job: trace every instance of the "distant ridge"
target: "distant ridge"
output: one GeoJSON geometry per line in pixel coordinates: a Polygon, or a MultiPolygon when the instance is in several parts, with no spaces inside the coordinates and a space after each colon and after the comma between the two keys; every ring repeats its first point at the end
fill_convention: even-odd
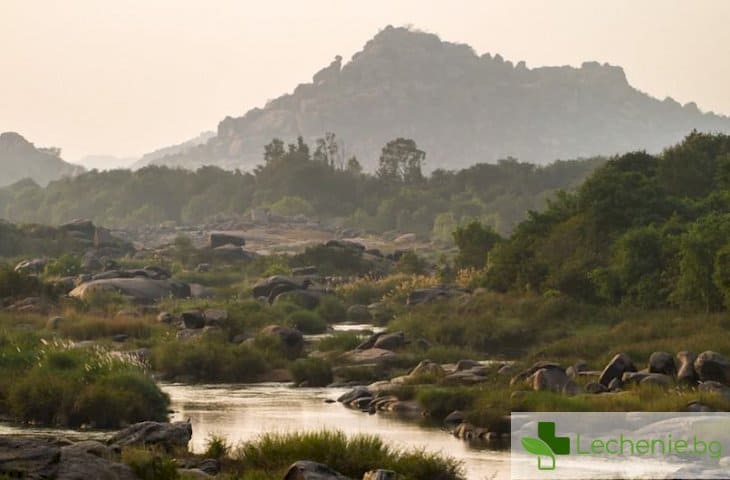
{"type": "Polygon", "coordinates": [[[85,170],[83,167],[65,162],[60,158],[61,150],[56,148],[38,148],[19,134],[14,132],[0,133],[0,187],[12,184],[23,179],[30,179],[43,186],[54,180],[67,176],[77,175],[85,170]]]}
{"type": "Polygon", "coordinates": [[[544,164],[559,158],[589,157],[643,149],[654,152],[681,140],[689,131],[730,132],[730,118],[700,111],[694,103],[682,105],[672,99],[658,100],[630,86],[622,68],[588,61],[579,68],[566,66],[529,69],[524,62],[514,64],[498,55],[477,55],[470,46],[441,41],[437,35],[388,26],[372,39],[345,65],[340,57],[314,75],[312,83],[298,85],[293,92],[282,96],[237,118],[228,117],[219,123],[216,135],[197,146],[176,151],[168,150],[142,160],[136,166],[151,163],[192,168],[211,163],[229,169],[249,169],[261,162],[263,146],[276,136],[290,142],[300,134],[309,142],[329,131],[336,133],[348,155],[355,154],[366,168],[373,170],[381,147],[389,140],[399,136],[413,138],[427,154],[427,168],[457,168],[512,156],[524,161],[544,164]]]}

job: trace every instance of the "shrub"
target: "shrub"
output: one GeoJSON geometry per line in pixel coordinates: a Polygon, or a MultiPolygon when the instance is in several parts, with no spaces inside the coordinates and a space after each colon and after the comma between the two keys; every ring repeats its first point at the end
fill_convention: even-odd
{"type": "Polygon", "coordinates": [[[55,260],[50,262],[46,265],[45,272],[47,275],[51,275],[63,277],[78,275],[81,271],[81,260],[77,257],[69,254],[65,254],[55,260]]]}
{"type": "Polygon", "coordinates": [[[221,459],[227,456],[231,450],[231,446],[223,436],[210,433],[206,441],[206,448],[204,453],[204,457],[209,458],[221,459]]]}
{"type": "Polygon", "coordinates": [[[317,349],[322,352],[340,351],[342,352],[352,350],[358,346],[361,342],[361,340],[358,334],[350,332],[337,332],[332,335],[321,339],[317,345],[317,349]]]}
{"type": "Polygon", "coordinates": [[[321,298],[319,305],[315,311],[321,317],[328,323],[335,323],[343,321],[346,316],[346,309],[342,301],[333,295],[326,295],[321,298]]]}
{"type": "Polygon", "coordinates": [[[419,450],[398,450],[385,445],[378,436],[358,435],[349,438],[339,431],[319,431],[287,434],[264,434],[256,440],[242,444],[237,451],[237,456],[247,474],[247,478],[270,478],[280,473],[297,460],[306,459],[325,464],[346,476],[353,478],[362,478],[365,472],[374,469],[390,469],[398,472],[400,478],[407,480],[424,480],[428,479],[449,480],[458,480],[464,478],[462,467],[458,461],[440,454],[432,454],[419,450]]]}
{"type": "Polygon", "coordinates": [[[296,384],[300,384],[305,381],[311,387],[323,387],[333,382],[333,376],[331,367],[328,361],[316,358],[308,358],[304,359],[299,359],[292,363],[289,369],[296,384]]]}
{"type": "Polygon", "coordinates": [[[301,331],[306,334],[317,334],[326,332],[327,328],[326,322],[318,315],[316,313],[303,310],[298,310],[289,314],[286,320],[286,324],[301,331]]]}

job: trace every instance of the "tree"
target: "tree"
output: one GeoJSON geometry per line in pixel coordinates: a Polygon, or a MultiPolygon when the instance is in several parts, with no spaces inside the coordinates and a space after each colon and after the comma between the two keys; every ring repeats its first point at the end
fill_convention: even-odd
{"type": "Polygon", "coordinates": [[[382,179],[407,183],[415,183],[423,180],[422,168],[425,158],[425,151],[419,150],[414,140],[402,138],[398,138],[389,142],[383,147],[379,161],[379,167],[376,174],[382,179]]]}
{"type": "Polygon", "coordinates": [[[362,166],[355,156],[353,156],[348,159],[346,167],[346,171],[353,174],[358,175],[362,174],[363,170],[362,166]]]}
{"type": "Polygon", "coordinates": [[[487,260],[487,255],[492,248],[501,240],[501,237],[493,230],[491,226],[483,225],[477,221],[473,221],[465,226],[459,227],[454,231],[453,236],[459,252],[456,258],[456,265],[462,268],[481,268],[485,267],[487,260]]]}
{"type": "Polygon", "coordinates": [[[264,159],[267,164],[281,159],[285,156],[284,142],[278,138],[274,138],[271,142],[264,147],[264,159]]]}

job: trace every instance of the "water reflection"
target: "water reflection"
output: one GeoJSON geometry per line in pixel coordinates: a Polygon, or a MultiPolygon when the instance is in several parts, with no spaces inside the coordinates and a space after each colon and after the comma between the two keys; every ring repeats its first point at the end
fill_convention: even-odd
{"type": "Polygon", "coordinates": [[[191,419],[193,426],[193,439],[191,447],[194,451],[202,450],[209,433],[222,434],[234,443],[252,439],[264,432],[286,432],[323,429],[338,429],[350,435],[360,433],[379,435],[392,445],[406,448],[417,447],[450,455],[464,462],[468,479],[507,479],[509,475],[509,453],[476,449],[436,428],[425,428],[414,423],[401,421],[384,415],[370,415],[347,409],[336,403],[325,403],[326,399],[335,399],[347,390],[319,388],[294,389],[282,384],[228,385],[202,386],[194,385],[162,384],[162,388],[171,396],[174,413],[173,420],[191,419]]]}

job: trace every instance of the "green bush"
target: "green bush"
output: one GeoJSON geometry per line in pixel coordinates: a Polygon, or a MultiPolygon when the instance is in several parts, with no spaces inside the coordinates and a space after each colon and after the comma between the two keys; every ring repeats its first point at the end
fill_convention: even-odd
{"type": "Polygon", "coordinates": [[[358,346],[362,341],[358,334],[350,332],[338,332],[321,339],[317,345],[317,349],[322,352],[342,351],[341,352],[352,350],[358,346]]]}
{"type": "Polygon", "coordinates": [[[286,324],[301,331],[306,334],[318,334],[326,332],[327,328],[327,323],[320,316],[313,312],[302,310],[291,312],[287,317],[286,324]]]}
{"type": "Polygon", "coordinates": [[[223,436],[213,434],[209,434],[206,443],[204,457],[209,458],[221,459],[227,456],[231,450],[231,446],[223,436]]]}
{"type": "Polygon", "coordinates": [[[333,295],[326,295],[321,298],[320,303],[315,312],[328,323],[336,323],[345,320],[346,316],[346,309],[342,301],[333,295]]]}
{"type": "Polygon", "coordinates": [[[257,349],[244,345],[236,345],[212,341],[201,340],[184,342],[173,341],[165,343],[157,347],[153,351],[152,361],[154,369],[167,379],[182,379],[191,381],[214,382],[248,382],[256,380],[260,374],[264,373],[270,368],[264,354],[257,349]]]}
{"type": "Polygon", "coordinates": [[[300,384],[306,382],[307,386],[314,387],[328,386],[333,380],[333,376],[331,366],[327,361],[315,358],[307,358],[305,359],[299,359],[292,363],[289,369],[296,384],[300,384]]]}
{"type": "Polygon", "coordinates": [[[78,275],[81,271],[81,261],[78,257],[69,254],[65,254],[55,260],[50,262],[46,265],[45,272],[48,275],[63,277],[78,275]]]}
{"type": "Polygon", "coordinates": [[[152,450],[148,450],[136,447],[128,447],[122,450],[122,462],[128,465],[141,480],[176,480],[180,478],[175,460],[165,455],[152,450]]]}

